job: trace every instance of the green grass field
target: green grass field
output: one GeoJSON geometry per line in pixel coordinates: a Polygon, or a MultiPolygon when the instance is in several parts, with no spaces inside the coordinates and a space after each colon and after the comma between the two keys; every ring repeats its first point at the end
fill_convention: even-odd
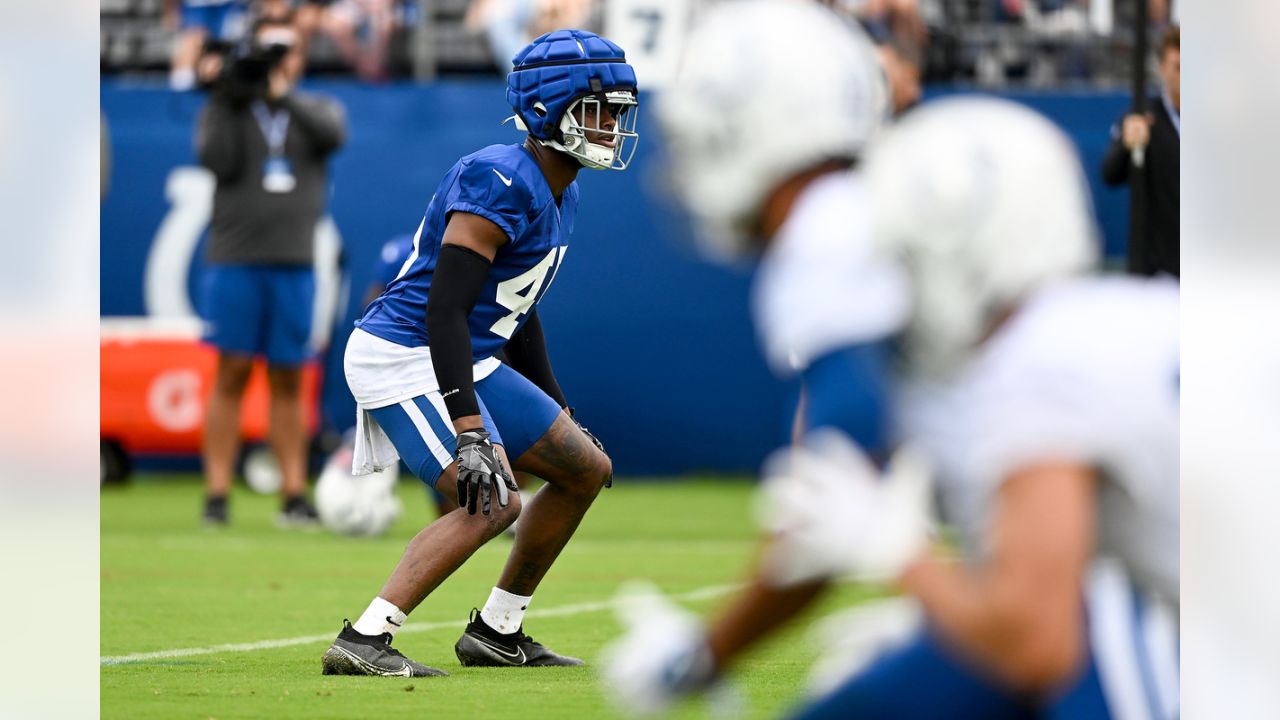
{"type": "MultiPolygon", "coordinates": [[[[208,531],[197,522],[202,491],[196,476],[147,477],[103,490],[101,506],[101,709],[103,718],[280,718],[453,717],[594,718],[614,716],[599,688],[594,666],[603,645],[619,631],[605,603],[622,580],[647,577],[695,612],[708,614],[728,599],[729,585],[742,579],[754,546],[749,510],[751,486],[744,482],[620,482],[603,494],[539,590],[526,622],[526,631],[555,650],[589,660],[586,668],[474,669],[460,667],[451,650],[472,607],[484,602],[505,558],[510,542],[501,537],[482,549],[411,615],[395,644],[410,657],[451,672],[450,678],[401,679],[321,676],[319,658],[345,617],[355,619],[378,589],[411,536],[433,513],[418,484],[402,481],[399,490],[407,511],[388,535],[377,539],[349,539],[322,532],[279,531],[271,523],[279,501],[240,490],[232,497],[232,527],[208,531]],[[247,648],[181,655],[167,651],[208,648],[243,643],[247,648]],[[263,648],[272,640],[293,640],[295,644],[263,648]],[[165,656],[136,659],[127,656],[164,652],[165,656]]],[[[757,651],[734,675],[745,699],[742,716],[777,717],[799,698],[813,653],[800,626],[757,651]]],[[[710,708],[702,701],[680,707],[680,717],[707,717],[710,708]]],[[[848,605],[859,597],[847,589],[829,599],[825,606],[848,605]]]]}

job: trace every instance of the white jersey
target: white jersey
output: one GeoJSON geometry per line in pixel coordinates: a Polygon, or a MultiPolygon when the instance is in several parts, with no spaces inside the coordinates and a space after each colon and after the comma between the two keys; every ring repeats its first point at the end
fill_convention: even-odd
{"type": "Polygon", "coordinates": [[[1039,291],[988,341],[956,380],[945,387],[917,385],[904,388],[899,410],[904,433],[927,451],[936,466],[941,507],[946,520],[957,529],[970,556],[980,559],[996,494],[1002,481],[1018,469],[1047,459],[1086,462],[1099,471],[1097,556],[1117,559],[1139,590],[1177,605],[1179,598],[1179,292],[1175,281],[1116,278],[1077,279],[1039,291]]]}
{"type": "Polygon", "coordinates": [[[870,203],[863,179],[854,172],[838,172],[817,179],[801,192],[762,260],[753,288],[752,308],[756,329],[768,363],[776,374],[785,377],[802,372],[811,362],[831,352],[891,336],[904,327],[910,307],[909,284],[904,270],[875,251],[871,235],[870,203]]]}

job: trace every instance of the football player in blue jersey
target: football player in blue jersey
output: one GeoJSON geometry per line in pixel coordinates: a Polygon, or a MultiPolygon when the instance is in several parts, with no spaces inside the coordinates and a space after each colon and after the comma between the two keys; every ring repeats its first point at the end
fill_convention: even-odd
{"type": "Polygon", "coordinates": [[[439,184],[414,237],[413,250],[390,285],[357,322],[345,354],[346,377],[358,405],[354,473],[370,472],[402,459],[419,478],[457,501],[461,507],[428,525],[409,544],[399,564],[357,622],[345,626],[321,661],[326,674],[425,676],[445,673],[407,659],[390,645],[406,616],[481,546],[521,516],[520,529],[499,580],[454,647],[460,663],[471,666],[579,665],[582,661],[550,651],[523,633],[522,622],[533,593],[601,489],[612,484],[612,466],[600,443],[575,421],[550,366],[536,306],[552,283],[572,236],[579,199],[575,177],[582,168],[625,170],[635,150],[637,80],[620,47],[605,38],[581,30],[560,30],[539,37],[515,57],[506,90],[517,128],[529,133],[522,144],[493,145],[458,160],[439,184]],[[512,477],[512,467],[541,477],[547,484],[523,503],[512,477]],[[504,349],[510,366],[494,357],[504,349]]]}

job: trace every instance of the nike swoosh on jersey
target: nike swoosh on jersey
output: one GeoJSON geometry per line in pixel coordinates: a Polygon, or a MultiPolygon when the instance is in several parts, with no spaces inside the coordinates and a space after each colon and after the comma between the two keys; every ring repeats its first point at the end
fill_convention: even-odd
{"type": "Polygon", "coordinates": [[[492,169],[495,173],[506,186],[510,187],[512,183],[512,179],[508,178],[503,175],[495,168],[492,169]]]}
{"type": "Polygon", "coordinates": [[[473,638],[479,643],[503,656],[513,660],[518,659],[518,664],[524,664],[527,660],[522,648],[517,648],[516,653],[509,653],[501,648],[489,643],[481,638],[473,635],[473,638]]]}

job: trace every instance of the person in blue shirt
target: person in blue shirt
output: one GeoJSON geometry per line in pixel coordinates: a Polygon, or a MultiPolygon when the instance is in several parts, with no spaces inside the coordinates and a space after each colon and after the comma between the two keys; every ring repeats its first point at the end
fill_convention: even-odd
{"type": "Polygon", "coordinates": [[[181,92],[195,89],[197,85],[197,64],[201,57],[206,41],[236,42],[244,35],[249,18],[249,2],[245,0],[166,0],[164,11],[164,22],[168,28],[179,30],[171,60],[170,79],[171,89],[181,92]]]}
{"type": "Polygon", "coordinates": [[[580,665],[583,661],[553,652],[525,635],[521,623],[535,590],[601,489],[612,484],[612,466],[600,443],[574,420],[549,362],[536,306],[553,282],[572,235],[579,199],[575,178],[581,168],[625,170],[636,148],[636,77],[621,48],[605,38],[581,30],[561,30],[540,36],[514,58],[506,93],[516,127],[529,133],[523,144],[489,146],[460,159],[441,180],[414,235],[413,248],[394,279],[357,322],[345,353],[346,378],[358,405],[354,473],[372,472],[402,459],[421,480],[456,500],[461,507],[429,524],[410,542],[399,564],[357,622],[345,626],[322,660],[324,674],[421,676],[445,674],[408,659],[390,645],[406,616],[481,546],[521,517],[520,528],[503,572],[482,609],[476,611],[454,650],[463,666],[580,665]],[[524,503],[511,474],[513,468],[541,477],[547,484],[524,503]]]}

